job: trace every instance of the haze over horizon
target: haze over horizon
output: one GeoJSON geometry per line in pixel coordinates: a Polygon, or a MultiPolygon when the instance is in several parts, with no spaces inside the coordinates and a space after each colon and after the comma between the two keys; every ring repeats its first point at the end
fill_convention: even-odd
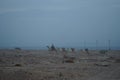
{"type": "Polygon", "coordinates": [[[54,44],[57,46],[84,46],[84,41],[87,47],[88,46],[96,46],[96,39],[98,42],[98,46],[102,46],[106,47],[108,44],[109,39],[111,41],[110,46],[113,47],[120,47],[120,0],[0,0],[0,48],[3,47],[29,47],[44,46],[54,44]]]}

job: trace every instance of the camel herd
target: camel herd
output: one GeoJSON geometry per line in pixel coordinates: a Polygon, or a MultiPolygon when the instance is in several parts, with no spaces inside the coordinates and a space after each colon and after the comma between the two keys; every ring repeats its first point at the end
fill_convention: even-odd
{"type": "Polygon", "coordinates": [[[75,53],[75,48],[63,48],[65,47],[61,48],[57,48],[52,44],[51,46],[47,46],[48,50],[48,51],[52,53],[53,52],[57,52],[55,53],[59,52],[68,53],[66,52],[71,52],[75,53]]]}
{"type": "Polygon", "coordinates": [[[75,48],[56,48],[53,44],[50,46],[46,46],[48,49],[49,53],[55,56],[55,54],[60,53],[61,52],[63,56],[63,61],[61,62],[66,63],[74,63],[75,57],[71,57],[66,55],[68,52],[75,53],[75,51],[76,53],[75,48]]]}

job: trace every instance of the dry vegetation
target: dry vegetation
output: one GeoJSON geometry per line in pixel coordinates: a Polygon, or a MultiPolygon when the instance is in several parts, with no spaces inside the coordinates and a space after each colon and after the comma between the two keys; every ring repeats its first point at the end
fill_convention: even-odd
{"type": "Polygon", "coordinates": [[[51,52],[43,50],[19,50],[13,49],[15,50],[0,50],[0,80],[120,80],[120,57],[120,51],[97,51],[93,50],[89,51],[89,55],[84,51],[76,51],[75,53],[71,52],[64,53],[59,51],[60,52],[54,53],[56,52],[51,52]]]}

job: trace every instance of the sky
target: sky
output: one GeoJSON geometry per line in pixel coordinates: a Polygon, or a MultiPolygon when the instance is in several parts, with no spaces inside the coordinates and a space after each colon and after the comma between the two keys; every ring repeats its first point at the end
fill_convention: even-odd
{"type": "Polygon", "coordinates": [[[51,45],[52,43],[57,46],[84,46],[84,42],[87,46],[95,46],[97,39],[99,47],[100,46],[107,46],[108,44],[108,40],[112,41],[111,42],[110,46],[120,46],[120,0],[0,0],[0,47],[33,47],[51,45]]]}

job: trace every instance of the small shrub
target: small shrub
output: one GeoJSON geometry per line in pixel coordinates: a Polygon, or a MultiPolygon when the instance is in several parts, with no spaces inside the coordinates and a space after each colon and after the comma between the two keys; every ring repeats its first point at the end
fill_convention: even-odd
{"type": "Polygon", "coordinates": [[[104,54],[108,51],[106,50],[101,50],[99,52],[102,54],[104,54]]]}

